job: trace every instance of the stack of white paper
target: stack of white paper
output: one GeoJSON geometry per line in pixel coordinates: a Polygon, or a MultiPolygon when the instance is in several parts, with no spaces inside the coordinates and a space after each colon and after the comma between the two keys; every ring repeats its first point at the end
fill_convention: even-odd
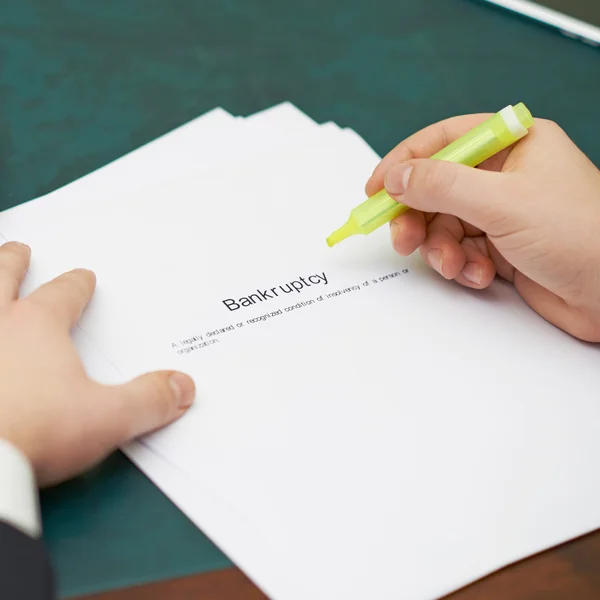
{"type": "Polygon", "coordinates": [[[414,257],[402,260],[391,249],[386,228],[329,249],[324,240],[363,198],[363,185],[380,158],[355,132],[330,123],[318,125],[290,104],[284,104],[245,119],[217,109],[104,168],[53,193],[0,215],[0,234],[32,245],[33,261],[23,294],[71,267],[93,268],[98,277],[98,291],[74,336],[91,375],[106,383],[120,382],[153,369],[172,368],[188,372],[197,380],[198,402],[180,422],[125,449],[130,458],[274,600],[339,599],[434,599],[507,564],[600,526],[599,348],[575,341],[535,316],[506,284],[497,282],[486,292],[473,292],[441,280],[414,257]]]}

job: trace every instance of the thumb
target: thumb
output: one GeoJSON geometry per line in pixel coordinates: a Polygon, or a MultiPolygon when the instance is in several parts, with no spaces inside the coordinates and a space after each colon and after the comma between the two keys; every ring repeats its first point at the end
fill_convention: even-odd
{"type": "Polygon", "coordinates": [[[111,445],[118,446],[126,442],[167,425],[183,415],[192,404],[195,397],[195,385],[191,378],[181,373],[172,371],[160,371],[143,375],[123,385],[108,388],[103,408],[105,419],[104,425],[111,445]]]}
{"type": "Polygon", "coordinates": [[[510,196],[507,174],[477,169],[446,161],[430,159],[416,159],[391,166],[385,175],[384,184],[387,191],[393,198],[412,208],[425,212],[438,212],[454,215],[489,233],[512,214],[506,201],[510,196]]]}

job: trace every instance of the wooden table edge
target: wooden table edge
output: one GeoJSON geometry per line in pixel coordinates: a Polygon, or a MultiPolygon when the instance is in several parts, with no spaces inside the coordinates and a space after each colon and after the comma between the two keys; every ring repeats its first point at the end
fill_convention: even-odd
{"type": "MultiPolygon", "coordinates": [[[[446,597],[445,600],[600,600],[600,530],[591,533],[518,562],[494,573],[446,597]]],[[[266,596],[236,567],[222,570],[162,581],[80,597],[77,600],[266,600],[266,596]]]]}

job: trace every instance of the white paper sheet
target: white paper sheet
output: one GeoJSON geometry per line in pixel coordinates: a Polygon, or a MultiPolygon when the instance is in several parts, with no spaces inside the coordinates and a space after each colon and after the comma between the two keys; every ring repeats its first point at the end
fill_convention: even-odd
{"type": "Polygon", "coordinates": [[[83,205],[74,193],[63,193],[0,214],[0,232],[34,247],[34,259],[24,292],[64,270],[84,264],[98,273],[98,292],[82,322],[78,340],[90,372],[101,380],[122,380],[154,368],[178,368],[195,376],[199,401],[181,421],[129,448],[130,455],[232,558],[276,600],[358,598],[429,600],[443,595],[513,561],[600,526],[597,422],[600,418],[598,348],[571,339],[534,315],[507,285],[498,282],[481,294],[441,281],[416,259],[402,260],[390,249],[385,229],[328,250],[323,239],[362,198],[362,186],[379,158],[352,131],[306,125],[314,133],[293,135],[291,126],[269,148],[250,135],[261,156],[240,152],[222,168],[214,161],[197,173],[109,194],[86,193],[83,205]],[[222,301],[253,297],[254,303],[231,312],[222,301]],[[295,281],[301,289],[284,292],[295,281]]]}

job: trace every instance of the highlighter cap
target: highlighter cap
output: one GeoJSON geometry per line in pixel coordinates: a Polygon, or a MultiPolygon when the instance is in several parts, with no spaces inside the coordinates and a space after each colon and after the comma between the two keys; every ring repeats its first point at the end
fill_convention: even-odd
{"type": "Polygon", "coordinates": [[[514,112],[522,126],[526,129],[528,129],[533,126],[534,120],[531,113],[527,107],[522,103],[518,103],[514,108],[514,112]]]}

